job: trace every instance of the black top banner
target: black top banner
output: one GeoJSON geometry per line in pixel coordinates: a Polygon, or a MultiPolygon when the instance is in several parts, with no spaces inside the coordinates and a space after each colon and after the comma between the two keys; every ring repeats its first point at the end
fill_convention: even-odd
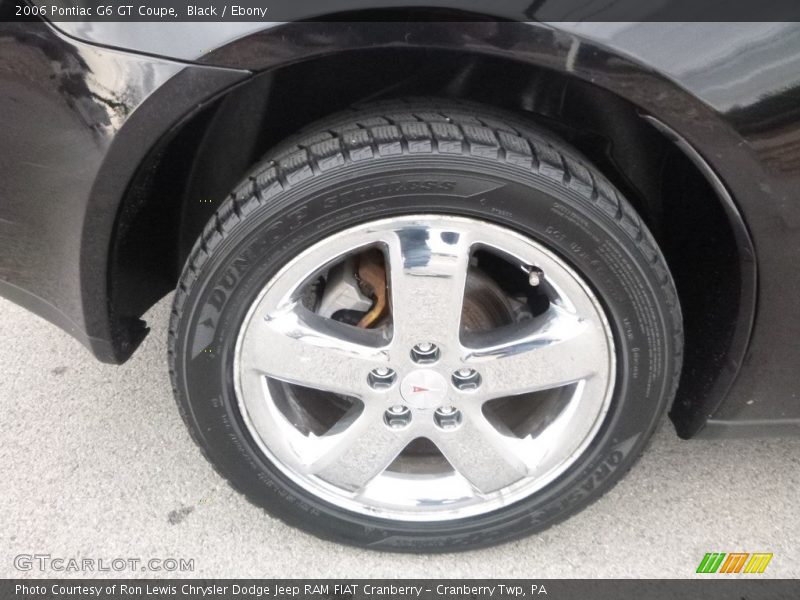
{"type": "Polygon", "coordinates": [[[477,21],[496,20],[557,22],[562,21],[616,22],[620,21],[699,22],[800,21],[800,2],[794,0],[664,0],[237,0],[0,0],[0,19],[7,21],[29,21],[42,19],[54,22],[82,21],[131,22],[280,22],[310,20],[369,21],[477,21]]]}

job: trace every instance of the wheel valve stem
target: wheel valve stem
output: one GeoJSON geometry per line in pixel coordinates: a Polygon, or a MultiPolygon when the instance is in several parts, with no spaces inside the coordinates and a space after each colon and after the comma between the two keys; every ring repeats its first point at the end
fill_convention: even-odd
{"type": "Polygon", "coordinates": [[[532,287],[538,287],[540,284],[544,276],[543,272],[537,267],[531,267],[529,271],[528,277],[529,285],[532,287]]]}

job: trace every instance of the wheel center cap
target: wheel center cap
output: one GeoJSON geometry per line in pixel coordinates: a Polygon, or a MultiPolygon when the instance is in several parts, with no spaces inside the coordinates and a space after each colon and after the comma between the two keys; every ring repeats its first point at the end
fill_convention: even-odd
{"type": "Polygon", "coordinates": [[[447,383],[444,377],[434,370],[420,369],[411,372],[403,378],[400,388],[401,395],[406,403],[413,408],[422,409],[432,409],[444,405],[447,393],[447,383]]]}

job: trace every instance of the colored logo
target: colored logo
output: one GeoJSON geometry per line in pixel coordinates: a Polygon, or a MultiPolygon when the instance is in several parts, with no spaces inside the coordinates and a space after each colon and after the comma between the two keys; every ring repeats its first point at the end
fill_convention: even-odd
{"type": "Polygon", "coordinates": [[[763,573],[774,555],[770,553],[706,553],[696,570],[697,573],[708,574],[716,573],[719,574],[736,574],[743,573],[758,574],[763,573]]]}
{"type": "Polygon", "coordinates": [[[448,387],[447,382],[443,376],[435,371],[428,369],[418,369],[407,374],[401,382],[400,392],[406,404],[412,408],[425,410],[434,409],[445,404],[446,400],[448,387]]]}

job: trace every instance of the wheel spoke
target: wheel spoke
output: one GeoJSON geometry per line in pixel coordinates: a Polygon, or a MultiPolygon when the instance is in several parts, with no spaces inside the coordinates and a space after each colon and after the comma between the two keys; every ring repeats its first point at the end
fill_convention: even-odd
{"type": "Polygon", "coordinates": [[[468,235],[462,231],[421,227],[410,224],[387,237],[391,303],[394,333],[393,342],[399,346],[409,348],[420,342],[431,342],[444,349],[457,348],[464,292],[469,262],[471,244],[468,235]]]}
{"type": "Polygon", "coordinates": [[[411,441],[410,427],[399,431],[388,428],[383,422],[383,408],[378,404],[367,407],[352,423],[342,426],[341,431],[330,433],[321,439],[323,452],[318,453],[318,458],[308,465],[306,470],[337,486],[350,491],[360,490],[371,480],[385,470],[411,441]]]}
{"type": "Polygon", "coordinates": [[[524,460],[516,451],[512,440],[500,434],[497,430],[485,417],[478,406],[473,409],[464,411],[464,421],[457,429],[437,431],[432,440],[457,472],[467,479],[479,493],[484,494],[503,488],[526,476],[528,468],[524,460]]]}
{"type": "Polygon", "coordinates": [[[477,399],[486,400],[554,388],[578,382],[601,372],[608,364],[608,351],[604,332],[599,323],[587,320],[556,306],[551,306],[546,313],[525,324],[521,332],[518,324],[475,337],[477,347],[470,347],[464,357],[465,364],[480,371],[483,382],[476,394],[477,399]]]}
{"type": "Polygon", "coordinates": [[[358,329],[318,316],[295,305],[285,309],[274,312],[259,320],[255,320],[247,334],[241,359],[243,368],[255,370],[270,377],[290,383],[362,398],[368,391],[367,379],[369,371],[386,363],[386,353],[381,345],[382,339],[378,331],[358,329]]]}

